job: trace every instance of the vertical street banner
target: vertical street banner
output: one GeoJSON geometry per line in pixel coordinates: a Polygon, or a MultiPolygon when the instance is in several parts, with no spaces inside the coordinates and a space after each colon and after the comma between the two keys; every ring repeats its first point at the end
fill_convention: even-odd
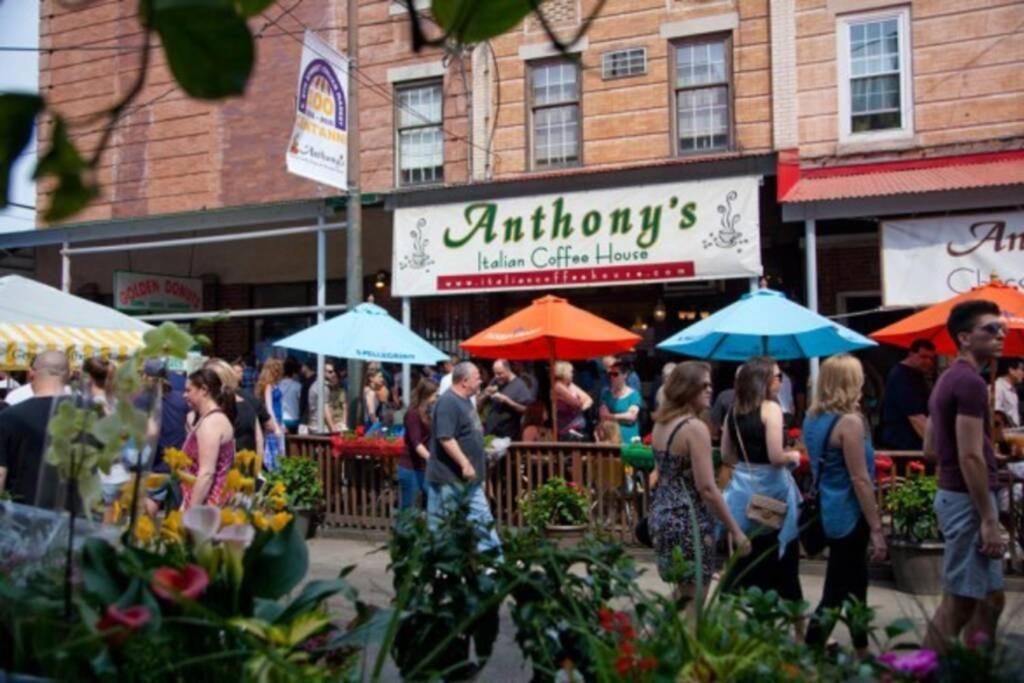
{"type": "Polygon", "coordinates": [[[296,96],[296,117],[287,152],[287,168],[289,172],[342,190],[347,190],[347,109],[348,59],[308,29],[305,33],[296,96]]]}

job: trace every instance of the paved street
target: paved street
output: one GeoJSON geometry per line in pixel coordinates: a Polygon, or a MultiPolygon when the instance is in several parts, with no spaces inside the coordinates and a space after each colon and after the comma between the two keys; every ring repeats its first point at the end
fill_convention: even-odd
{"type": "MultiPolygon", "coordinates": [[[[380,605],[388,603],[393,595],[390,576],[387,572],[388,554],[379,550],[384,544],[383,539],[354,536],[343,538],[316,538],[310,542],[310,579],[334,577],[341,567],[353,564],[358,565],[349,578],[365,601],[380,605]]],[[[933,613],[938,601],[937,597],[909,595],[874,583],[869,590],[869,603],[879,611],[879,623],[886,624],[898,618],[909,617],[917,626],[917,634],[923,634],[926,615],[933,613]]],[[[503,610],[501,629],[495,652],[479,679],[483,681],[502,682],[528,681],[529,677],[513,637],[513,626],[507,610],[503,610]]],[[[1024,593],[1019,591],[1020,583],[1018,578],[1015,583],[1018,590],[1009,592],[1005,614],[1001,624],[1002,631],[1018,638],[1024,637],[1024,593]]],[[[802,583],[806,599],[814,605],[820,597],[823,585],[823,563],[806,563],[805,570],[802,574],[802,583]]],[[[669,588],[657,575],[652,554],[638,553],[638,565],[644,570],[640,579],[641,586],[650,590],[667,593],[669,588]]],[[[333,605],[344,620],[353,614],[346,604],[337,602],[333,605]]],[[[848,642],[848,633],[840,626],[833,635],[838,641],[848,642]]],[[[397,680],[397,672],[391,668],[388,680],[397,680]]],[[[912,634],[909,638],[919,641],[920,635],[912,634]]]]}

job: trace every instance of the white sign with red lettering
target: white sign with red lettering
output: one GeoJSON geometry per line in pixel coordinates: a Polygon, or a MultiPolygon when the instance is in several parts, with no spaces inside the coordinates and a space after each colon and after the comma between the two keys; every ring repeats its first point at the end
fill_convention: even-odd
{"type": "Polygon", "coordinates": [[[202,310],[203,293],[202,280],[198,278],[187,278],[165,275],[120,271],[114,271],[114,306],[117,310],[136,312],[189,312],[202,310]]]}

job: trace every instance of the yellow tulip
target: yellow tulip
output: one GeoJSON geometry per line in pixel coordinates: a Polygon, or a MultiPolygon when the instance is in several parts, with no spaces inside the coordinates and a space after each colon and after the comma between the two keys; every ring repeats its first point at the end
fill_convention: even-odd
{"type": "Polygon", "coordinates": [[[252,515],[252,522],[255,527],[260,530],[264,530],[268,529],[270,525],[263,513],[259,511],[255,511],[252,515]]]}
{"type": "Polygon", "coordinates": [[[287,499],[283,496],[272,495],[268,498],[268,502],[272,508],[276,511],[280,511],[284,510],[287,505],[287,499]]]}
{"type": "Polygon", "coordinates": [[[254,493],[255,489],[255,482],[254,478],[250,477],[242,477],[241,480],[239,490],[243,493],[250,494],[254,493]]]}
{"type": "Polygon", "coordinates": [[[287,492],[286,486],[283,482],[279,481],[273,485],[270,491],[270,496],[285,496],[287,492]]]}
{"type": "Polygon", "coordinates": [[[167,514],[160,528],[160,536],[165,542],[172,543],[180,543],[183,539],[182,516],[180,510],[173,510],[167,514]]]}
{"type": "Polygon", "coordinates": [[[228,474],[225,481],[224,488],[227,491],[239,491],[241,488],[243,477],[240,471],[236,469],[231,469],[228,474]]]}
{"type": "Polygon", "coordinates": [[[143,544],[147,544],[151,542],[156,535],[156,529],[150,517],[144,515],[137,518],[134,533],[135,540],[143,544]]]}
{"type": "Polygon", "coordinates": [[[221,510],[221,526],[241,525],[246,523],[246,516],[244,511],[237,509],[225,508],[221,510]]]}
{"type": "Polygon", "coordinates": [[[145,480],[145,485],[146,489],[157,489],[163,486],[166,481],[167,476],[163,474],[148,474],[145,480]]]}
{"type": "Polygon", "coordinates": [[[189,456],[179,449],[173,448],[167,448],[164,452],[164,460],[173,471],[185,468],[192,462],[189,456]]]}
{"type": "Polygon", "coordinates": [[[274,532],[279,532],[287,526],[292,519],[291,513],[287,512],[278,512],[270,519],[270,525],[274,532]]]}

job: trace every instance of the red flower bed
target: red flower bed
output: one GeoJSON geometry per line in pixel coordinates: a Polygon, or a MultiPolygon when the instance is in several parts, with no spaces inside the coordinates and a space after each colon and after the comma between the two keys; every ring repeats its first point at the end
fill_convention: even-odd
{"type": "Polygon", "coordinates": [[[360,435],[341,434],[332,436],[331,441],[332,456],[336,457],[366,455],[381,457],[399,457],[404,451],[404,443],[402,439],[393,437],[373,436],[368,437],[360,435]]]}

